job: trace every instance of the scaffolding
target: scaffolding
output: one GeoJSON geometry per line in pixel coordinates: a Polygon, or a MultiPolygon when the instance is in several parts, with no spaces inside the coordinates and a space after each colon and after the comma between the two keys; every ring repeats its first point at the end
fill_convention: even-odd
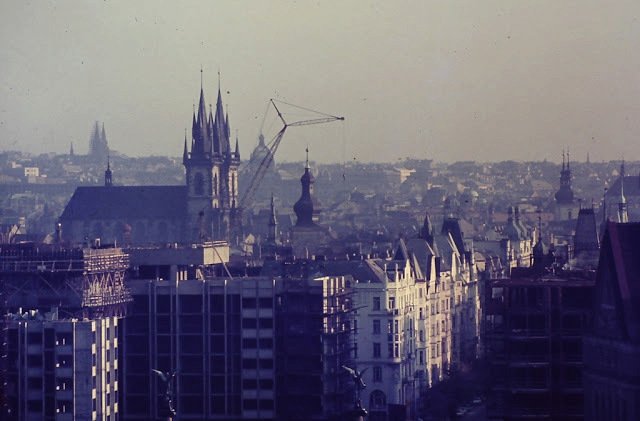
{"type": "Polygon", "coordinates": [[[277,397],[279,401],[297,402],[285,408],[279,408],[279,416],[285,419],[294,418],[316,420],[340,419],[346,409],[353,405],[352,382],[342,366],[352,366],[354,314],[352,293],[344,277],[326,277],[315,279],[307,279],[303,278],[284,278],[277,299],[276,339],[278,351],[278,383],[277,397]]]}
{"type": "Polygon", "coordinates": [[[57,246],[28,243],[0,245],[0,279],[2,283],[2,312],[15,312],[22,308],[48,311],[55,306],[63,313],[73,317],[89,319],[106,316],[125,316],[127,305],[132,299],[125,285],[124,278],[129,265],[129,256],[118,248],[81,248],[67,249],[57,246]]]}

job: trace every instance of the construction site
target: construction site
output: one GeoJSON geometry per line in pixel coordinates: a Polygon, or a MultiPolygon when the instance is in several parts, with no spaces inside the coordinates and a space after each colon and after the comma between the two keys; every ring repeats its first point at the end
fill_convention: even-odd
{"type": "Polygon", "coordinates": [[[591,305],[595,277],[593,271],[564,271],[559,273],[491,280],[487,285],[486,322],[485,328],[487,352],[491,363],[492,394],[493,398],[489,407],[489,419],[512,420],[583,420],[582,349],[582,337],[591,325],[591,305]]]}
{"type": "Polygon", "coordinates": [[[2,245],[0,249],[0,309],[2,313],[2,345],[0,363],[0,414],[3,419],[104,419],[118,412],[117,398],[112,395],[117,387],[117,320],[125,316],[131,297],[124,283],[125,273],[129,265],[129,256],[120,249],[110,247],[66,248],[55,245],[22,243],[2,245]]]}

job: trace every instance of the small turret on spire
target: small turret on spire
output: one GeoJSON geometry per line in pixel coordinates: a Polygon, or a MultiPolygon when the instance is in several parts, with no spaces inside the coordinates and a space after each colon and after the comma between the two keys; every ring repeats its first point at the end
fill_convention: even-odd
{"type": "Polygon", "coordinates": [[[309,147],[307,146],[305,150],[306,152],[306,157],[305,168],[306,170],[310,169],[309,162],[309,147]]]}
{"type": "Polygon", "coordinates": [[[187,164],[186,163],[188,159],[187,137],[187,129],[185,128],[184,144],[183,155],[183,164],[187,164]]]}
{"type": "Polygon", "coordinates": [[[235,151],[235,155],[236,159],[240,159],[239,143],[238,138],[238,130],[236,130],[236,134],[235,151]]]}

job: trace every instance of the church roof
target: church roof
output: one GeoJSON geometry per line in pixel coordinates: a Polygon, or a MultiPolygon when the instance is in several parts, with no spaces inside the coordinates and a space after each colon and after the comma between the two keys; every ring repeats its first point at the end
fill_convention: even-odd
{"type": "Polygon", "coordinates": [[[78,187],[69,201],[60,218],[62,220],[97,219],[126,219],[149,218],[165,218],[169,219],[186,218],[186,203],[187,191],[186,186],[116,186],[106,187],[102,186],[78,187]]]}
{"type": "MultiPolygon", "coordinates": [[[[640,177],[636,175],[624,175],[624,195],[627,197],[640,197],[640,177]]],[[[613,183],[608,190],[606,194],[608,203],[609,202],[617,204],[618,200],[617,200],[621,195],[622,185],[620,176],[613,183]]]]}

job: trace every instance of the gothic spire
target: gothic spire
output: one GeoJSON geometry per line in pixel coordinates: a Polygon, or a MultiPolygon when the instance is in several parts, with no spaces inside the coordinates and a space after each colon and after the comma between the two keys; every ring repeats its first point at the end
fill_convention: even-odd
{"type": "Polygon", "coordinates": [[[214,120],[213,127],[214,140],[218,145],[217,151],[225,155],[229,152],[230,147],[229,142],[229,137],[227,133],[226,121],[224,111],[221,95],[221,90],[219,85],[218,90],[218,94],[216,104],[216,110],[214,120]]]}
{"type": "Polygon", "coordinates": [[[433,247],[434,233],[434,229],[430,217],[428,210],[425,214],[423,225],[420,231],[420,237],[428,242],[433,247]]]}
{"type": "Polygon", "coordinates": [[[101,142],[105,150],[108,150],[108,146],[105,129],[104,125],[104,121],[102,124],[101,135],[101,142]]]}
{"type": "Polygon", "coordinates": [[[227,137],[231,138],[230,137],[230,126],[229,121],[228,106],[227,104],[227,109],[225,117],[225,128],[227,137]]]}
{"type": "Polygon", "coordinates": [[[187,129],[185,128],[184,144],[183,155],[183,164],[187,164],[186,163],[188,159],[187,137],[187,129]]]}
{"type": "Polygon", "coordinates": [[[620,173],[620,194],[618,206],[618,221],[616,222],[624,223],[628,222],[627,204],[625,195],[624,194],[624,180],[625,176],[624,159],[623,159],[621,164],[620,173]]]}

